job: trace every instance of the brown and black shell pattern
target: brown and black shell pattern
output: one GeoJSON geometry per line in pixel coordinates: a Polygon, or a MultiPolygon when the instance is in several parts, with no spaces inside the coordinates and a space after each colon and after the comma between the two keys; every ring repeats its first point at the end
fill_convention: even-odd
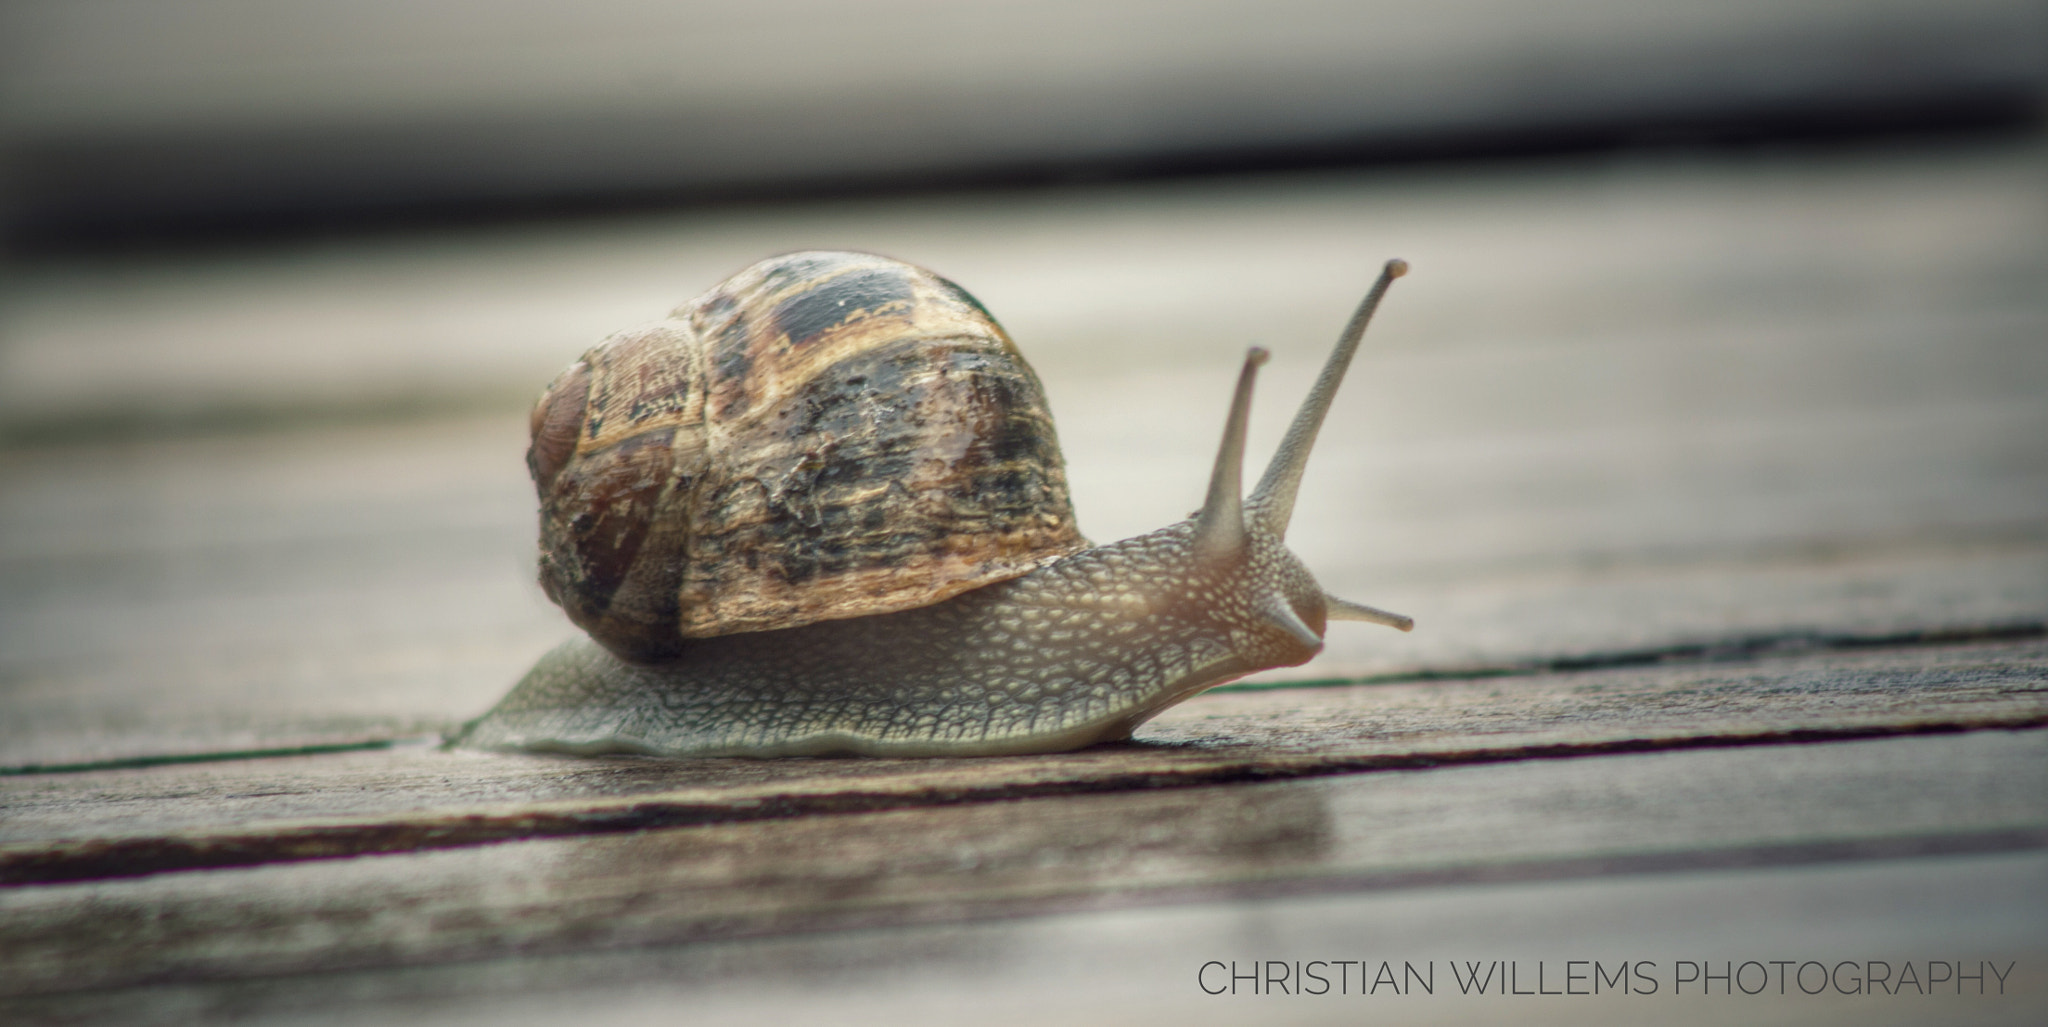
{"type": "Polygon", "coordinates": [[[534,409],[528,460],[541,500],[541,582],[548,595],[596,640],[624,658],[651,661],[675,656],[688,640],[912,609],[1024,573],[1087,546],[1075,525],[1062,459],[1040,382],[1004,331],[975,299],[952,282],[910,264],[862,253],[802,252],[772,258],[747,268],[658,323],[613,335],[557,378],[534,409]]]}

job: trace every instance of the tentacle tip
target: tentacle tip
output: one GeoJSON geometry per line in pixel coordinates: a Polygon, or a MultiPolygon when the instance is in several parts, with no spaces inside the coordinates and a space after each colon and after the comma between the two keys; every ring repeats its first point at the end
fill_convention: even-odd
{"type": "Polygon", "coordinates": [[[1388,260],[1384,268],[1384,274],[1389,278],[1397,278],[1405,276],[1410,268],[1408,261],[1398,258],[1388,260]]]}
{"type": "Polygon", "coordinates": [[[1388,626],[1404,632],[1412,631],[1414,624],[1413,618],[1342,599],[1338,597],[1324,594],[1328,616],[1332,620],[1360,621],[1388,626]]]}
{"type": "Polygon", "coordinates": [[[1254,346],[1249,348],[1246,359],[1247,364],[1258,366],[1265,364],[1270,357],[1269,351],[1262,347],[1254,346]]]}

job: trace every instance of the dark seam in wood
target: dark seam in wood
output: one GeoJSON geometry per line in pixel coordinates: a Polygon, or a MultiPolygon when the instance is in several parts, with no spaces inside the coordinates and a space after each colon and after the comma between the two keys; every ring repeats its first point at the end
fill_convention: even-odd
{"type": "MultiPolygon", "coordinates": [[[[1448,682],[1642,666],[1748,662],[1776,655],[1797,656],[1829,651],[1857,651],[1885,648],[1911,648],[2024,640],[2048,636],[2048,622],[2030,621],[1998,625],[1928,629],[1877,635],[1803,633],[1766,634],[1725,640],[1494,665],[1412,670],[1371,676],[1230,684],[1209,690],[1210,694],[1429,682],[1448,682]]],[[[0,765],[0,776],[146,768],[161,765],[283,757],[390,748],[412,740],[408,737],[333,744],[135,757],[73,763],[0,765]]]]}
{"type": "Polygon", "coordinates": [[[460,814],[210,835],[75,840],[0,847],[0,887],[148,876],[168,872],[254,866],[272,863],[415,852],[526,840],[906,809],[1048,797],[1298,779],[1345,774],[1666,751],[1845,741],[1905,736],[2048,727],[2048,713],[2006,718],[1776,730],[1677,738],[1546,744],[1422,754],[1255,757],[1180,771],[1164,768],[1058,781],[804,795],[737,796],[727,801],[674,801],[656,797],[563,809],[460,814]]]}
{"type": "MultiPolygon", "coordinates": [[[[401,967],[764,938],[1042,918],[1149,908],[1476,885],[1529,884],[1627,876],[1742,870],[2030,852],[2048,848],[2048,829],[2024,828],[1734,846],[1661,852],[1544,858],[1377,871],[1294,874],[1254,880],[1107,887],[1086,880],[1060,892],[980,898],[951,895],[925,901],[910,898],[885,904],[740,912],[679,921],[600,939],[571,933],[540,939],[470,941],[414,958],[373,952],[323,956],[319,971],[302,968],[256,969],[219,963],[175,966],[100,984],[96,990],[182,983],[276,979],[401,967]]],[[[72,991],[33,988],[0,995],[0,999],[48,999],[72,991]]]]}
{"type": "Polygon", "coordinates": [[[400,744],[401,740],[388,738],[357,742],[318,744],[286,747],[133,757],[59,764],[26,764],[0,767],[0,776],[80,772],[144,768],[169,765],[327,754],[388,749],[400,744]]]}
{"type": "Polygon", "coordinates": [[[2048,622],[2026,621],[2003,624],[1939,628],[1877,634],[1798,632],[1768,633],[1720,640],[1487,665],[1412,670],[1358,677],[1235,683],[1212,689],[1212,693],[1470,680],[1632,667],[1741,662],[1777,656],[1800,656],[1831,651],[1859,651],[1884,648],[1908,648],[2023,640],[2048,636],[2048,622]]]}

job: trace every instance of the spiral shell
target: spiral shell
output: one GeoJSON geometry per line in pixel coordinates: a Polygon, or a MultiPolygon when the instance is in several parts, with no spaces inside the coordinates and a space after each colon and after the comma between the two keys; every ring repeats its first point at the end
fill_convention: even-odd
{"type": "Polygon", "coordinates": [[[541,582],[546,591],[591,637],[627,659],[655,660],[676,654],[684,640],[901,611],[1014,577],[1087,546],[1075,525],[1060,451],[1040,383],[1005,332],[970,294],[938,275],[888,258],[856,253],[804,252],[775,257],[745,269],[659,322],[613,335],[560,375],[535,406],[528,462],[541,498],[541,582]]]}

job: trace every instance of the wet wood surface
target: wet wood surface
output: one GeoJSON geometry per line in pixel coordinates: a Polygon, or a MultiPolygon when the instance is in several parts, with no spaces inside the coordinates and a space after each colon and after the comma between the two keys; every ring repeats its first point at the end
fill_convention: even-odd
{"type": "MultiPolygon", "coordinates": [[[[1222,1006],[1195,988],[1204,959],[1317,959],[1334,950],[1400,960],[1633,958],[1678,959],[2016,960],[2013,993],[1938,1007],[1951,1023],[2035,1023],[2048,994],[2048,356],[2048,203],[2037,141],[1689,162],[1565,162],[1489,172],[1336,174],[691,214],[185,259],[48,263],[9,278],[0,362],[0,1020],[34,1022],[717,1022],[1356,1021],[1358,1010],[1266,995],[1222,1006]],[[1333,414],[1289,539],[1331,592],[1416,615],[1414,635],[1337,624],[1323,658],[1168,710],[1128,744],[1047,757],[947,761],[578,759],[443,751],[439,735],[484,709],[567,628],[532,583],[532,501],[520,460],[525,403],[555,367],[610,330],[655,316],[762,253],[821,244],[888,251],[960,279],[1001,316],[1048,383],[1086,532],[1111,539],[1182,517],[1197,503],[1234,366],[1248,343],[1272,347],[1252,447],[1269,446],[1363,282],[1386,255],[1411,260],[1333,414]]],[[[1416,1022],[1637,1022],[1647,1006],[1563,1001],[1554,1008],[1439,996],[1371,1013],[1416,1022]]],[[[1929,1008],[1838,995],[1741,1007],[1763,1022],[1924,1022],[1929,1008]]],[[[1728,1022],[1727,1004],[1658,1007],[1674,1023],[1728,1022]]]]}
{"type": "Polygon", "coordinates": [[[1649,1014],[1664,1023],[1921,1024],[2029,1024],[2039,1019],[2041,929],[2037,896],[2048,862],[2033,852],[1925,859],[1785,864],[1744,869],[1331,890],[1076,910],[1029,917],[814,932],[267,978],[205,979],[0,1000],[10,1014],[59,1022],[432,1023],[751,1024],[765,1019],[829,1024],[1071,1023],[1356,1023],[1359,1019],[1424,1024],[1636,1024],[1649,1014]],[[1774,941],[1766,960],[1802,952],[2021,952],[1987,990],[1846,994],[1797,990],[1672,995],[1678,960],[1745,960],[1763,936],[1774,941]],[[1392,961],[1397,980],[1409,962],[1434,968],[1434,991],[1359,993],[1354,970],[1350,989],[1315,995],[1202,993],[1197,975],[1208,960],[1392,961]],[[1560,992],[1558,960],[1653,961],[1658,992],[1533,996],[1538,961],[1547,961],[1547,992],[1560,992]],[[1503,996],[1498,976],[1484,994],[1458,991],[1456,971],[1517,961],[1520,994],[1503,996]]]}
{"type": "Polygon", "coordinates": [[[2048,642],[1812,654],[1714,665],[1595,671],[1416,684],[1274,689],[1203,696],[1170,710],[1141,730],[1133,743],[1049,756],[972,759],[596,759],[444,750],[425,739],[390,749],[0,778],[8,818],[0,826],[0,882],[27,883],[483,843],[520,838],[1025,798],[1608,754],[2048,726],[2048,642]]]}
{"type": "Polygon", "coordinates": [[[927,808],[546,839],[343,861],[323,861],[0,892],[0,942],[11,954],[0,991],[20,993],[223,976],[259,976],[491,956],[986,917],[1007,912],[1200,899],[1224,895],[1579,876],[1597,873],[2028,850],[2048,844],[2048,733],[2034,731],[1812,745],[1770,755],[1713,749],[1269,783],[934,805],[927,808]]]}

